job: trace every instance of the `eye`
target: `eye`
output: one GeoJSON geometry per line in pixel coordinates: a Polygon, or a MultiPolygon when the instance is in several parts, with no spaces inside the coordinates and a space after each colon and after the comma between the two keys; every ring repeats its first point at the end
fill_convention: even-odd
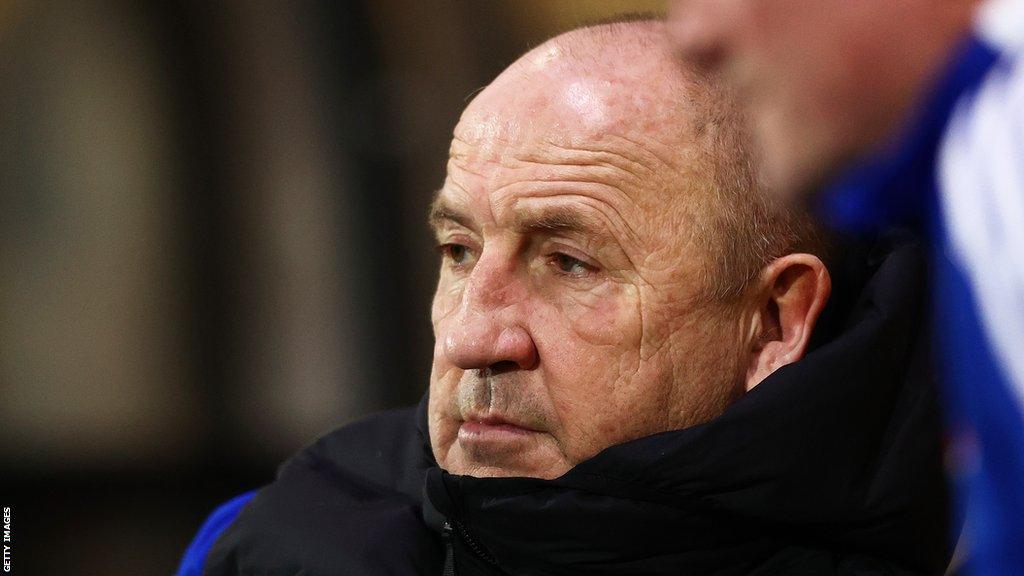
{"type": "Polygon", "coordinates": [[[583,277],[594,271],[594,267],[578,259],[563,253],[554,253],[550,255],[550,262],[560,273],[575,277],[583,277]]]}
{"type": "Polygon", "coordinates": [[[453,243],[446,243],[438,246],[438,249],[444,258],[448,259],[456,266],[460,266],[469,262],[470,258],[470,248],[464,245],[453,243]]]}

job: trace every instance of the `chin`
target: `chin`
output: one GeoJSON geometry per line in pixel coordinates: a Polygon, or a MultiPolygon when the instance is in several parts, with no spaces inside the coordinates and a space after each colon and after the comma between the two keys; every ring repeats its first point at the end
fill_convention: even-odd
{"type": "Polygon", "coordinates": [[[571,468],[571,464],[561,459],[554,459],[537,451],[494,453],[483,454],[473,451],[468,451],[458,446],[453,446],[441,467],[452,474],[486,478],[521,477],[545,479],[553,479],[562,475],[571,468]]]}
{"type": "Polygon", "coordinates": [[[471,468],[463,472],[454,472],[449,470],[450,473],[458,474],[480,478],[507,478],[512,477],[544,479],[549,480],[561,476],[564,472],[554,474],[546,473],[540,470],[517,468],[510,468],[482,465],[471,468]]]}

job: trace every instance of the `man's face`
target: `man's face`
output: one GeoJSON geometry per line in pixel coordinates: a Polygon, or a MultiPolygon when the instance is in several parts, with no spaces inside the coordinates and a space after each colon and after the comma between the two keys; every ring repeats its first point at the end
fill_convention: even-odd
{"type": "Polygon", "coordinates": [[[911,71],[892,58],[893,51],[901,51],[909,67],[917,64],[911,54],[920,43],[908,42],[905,32],[911,3],[882,0],[675,0],[671,5],[670,25],[679,49],[686,58],[722,73],[737,89],[740,102],[748,109],[758,143],[765,151],[766,180],[783,193],[805,192],[842,163],[884,137],[909,103],[907,77],[911,71]]]}
{"type": "Polygon", "coordinates": [[[735,395],[740,382],[739,321],[730,318],[725,308],[702,301],[702,278],[710,257],[694,240],[697,177],[688,164],[687,131],[674,116],[687,111],[658,105],[662,92],[639,89],[627,79],[554,70],[542,52],[534,63],[506,72],[470,104],[455,131],[445,183],[435,203],[432,218],[443,260],[431,314],[436,339],[430,389],[429,419],[432,448],[440,466],[455,474],[554,478],[608,446],[661,431],[679,428],[715,417],[735,395]]]}

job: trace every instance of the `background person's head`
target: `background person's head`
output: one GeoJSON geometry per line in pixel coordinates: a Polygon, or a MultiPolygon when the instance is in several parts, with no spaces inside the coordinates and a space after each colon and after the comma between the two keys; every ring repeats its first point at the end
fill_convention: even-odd
{"type": "Polygon", "coordinates": [[[787,195],[810,191],[845,163],[880,142],[898,126],[927,85],[938,75],[952,46],[967,32],[978,0],[856,0],[676,0],[671,3],[670,27],[679,49],[688,61],[720,72],[738,92],[738,101],[748,110],[756,142],[764,149],[764,171],[772,187],[787,195]]]}
{"type": "Polygon", "coordinates": [[[818,257],[795,252],[810,241],[807,228],[765,202],[758,193],[740,122],[728,94],[708,80],[694,76],[676,64],[661,23],[629,22],[586,28],[555,38],[522,57],[473,100],[456,126],[445,182],[430,214],[443,258],[432,315],[436,340],[431,380],[429,416],[431,443],[439,464],[455,474],[554,477],[608,446],[650,434],[697,424],[719,415],[729,403],[780,366],[800,359],[829,290],[828,275],[818,257]]]}

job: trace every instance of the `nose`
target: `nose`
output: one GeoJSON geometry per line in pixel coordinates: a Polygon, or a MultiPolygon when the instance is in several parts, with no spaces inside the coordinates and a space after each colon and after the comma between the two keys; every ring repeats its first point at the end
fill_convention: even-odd
{"type": "Polygon", "coordinates": [[[723,6],[728,0],[675,0],[670,3],[669,26],[674,43],[681,56],[693,64],[710,69],[716,68],[723,55],[723,37],[728,18],[723,6]]]}
{"type": "Polygon", "coordinates": [[[522,315],[528,298],[528,290],[512,268],[503,268],[481,259],[473,269],[463,291],[461,303],[448,325],[442,341],[445,355],[456,366],[464,370],[489,369],[496,372],[519,369],[526,370],[532,369],[537,365],[539,358],[535,343],[529,331],[524,327],[522,315]]]}

